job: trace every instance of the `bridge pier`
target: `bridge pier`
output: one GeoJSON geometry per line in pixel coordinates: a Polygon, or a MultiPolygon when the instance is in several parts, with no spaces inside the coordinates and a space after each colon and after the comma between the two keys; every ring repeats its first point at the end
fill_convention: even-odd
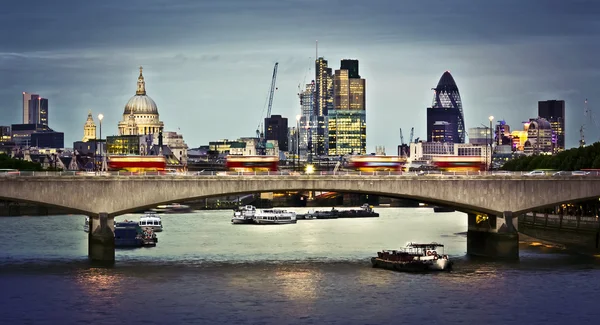
{"type": "Polygon", "coordinates": [[[115,261],[115,249],[114,226],[114,217],[109,217],[107,213],[101,213],[98,215],[90,217],[90,228],[88,240],[88,258],[93,263],[99,263],[105,265],[112,265],[115,261]]]}
{"type": "Polygon", "coordinates": [[[501,215],[497,216],[482,214],[468,214],[467,251],[467,255],[507,259],[519,259],[519,242],[517,229],[518,225],[518,218],[514,217],[511,211],[506,211],[501,215]]]}

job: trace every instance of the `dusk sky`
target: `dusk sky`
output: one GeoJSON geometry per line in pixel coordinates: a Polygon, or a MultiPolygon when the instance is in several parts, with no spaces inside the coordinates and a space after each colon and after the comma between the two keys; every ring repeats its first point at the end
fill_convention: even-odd
{"type": "MultiPolygon", "coordinates": [[[[562,99],[566,101],[566,147],[577,146],[580,125],[584,122],[584,100],[588,97],[590,109],[600,118],[600,97],[597,86],[600,80],[599,40],[600,28],[600,2],[592,0],[451,0],[374,0],[368,1],[346,0],[126,0],[83,1],[77,0],[33,1],[4,1],[0,7],[0,125],[22,123],[22,91],[36,93],[49,99],[49,127],[65,133],[65,146],[72,147],[72,142],[81,140],[88,111],[104,114],[103,136],[115,135],[127,100],[135,94],[139,66],[143,65],[148,95],[154,99],[167,131],[180,131],[191,149],[215,140],[252,136],[264,115],[274,62],[280,62],[272,113],[287,116],[293,125],[299,112],[298,86],[314,79],[315,40],[319,40],[319,53],[337,70],[343,58],[359,59],[360,73],[367,83],[367,152],[373,152],[376,146],[385,146],[388,154],[395,154],[401,126],[407,141],[411,126],[415,128],[415,137],[426,138],[426,107],[431,105],[432,91],[444,71],[450,70],[462,95],[466,127],[488,125],[488,115],[503,119],[514,129],[522,129],[521,122],[537,115],[537,100],[562,99]]],[[[587,119],[586,138],[588,143],[600,140],[600,129],[587,119]]]]}

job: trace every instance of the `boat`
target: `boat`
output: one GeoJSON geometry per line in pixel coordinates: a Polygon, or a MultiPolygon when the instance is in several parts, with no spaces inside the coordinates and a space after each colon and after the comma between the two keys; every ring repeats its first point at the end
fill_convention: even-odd
{"type": "Polygon", "coordinates": [[[90,229],[90,220],[89,216],[86,216],[85,218],[84,227],[83,225],[84,232],[89,233],[90,229]]]}
{"type": "Polygon", "coordinates": [[[383,250],[377,253],[377,257],[372,257],[371,261],[373,268],[383,268],[396,271],[407,272],[450,271],[453,263],[449,259],[448,255],[437,253],[436,249],[444,248],[443,244],[433,242],[428,244],[408,243],[405,248],[394,250],[383,250]]]}
{"type": "Polygon", "coordinates": [[[334,208],[331,208],[333,209],[329,211],[323,210],[317,211],[313,210],[309,210],[306,214],[301,215],[301,219],[337,219],[339,215],[339,211],[334,208]]]}
{"type": "Polygon", "coordinates": [[[234,210],[234,214],[231,220],[232,224],[253,224],[256,211],[255,207],[251,205],[245,205],[247,206],[238,207],[238,208],[234,210]]]}
{"type": "Polygon", "coordinates": [[[295,224],[297,221],[295,212],[293,212],[281,209],[266,209],[262,210],[257,210],[254,219],[254,223],[259,224],[295,224]]]}
{"type": "Polygon", "coordinates": [[[115,247],[120,248],[125,248],[149,246],[156,246],[158,240],[152,228],[148,227],[142,228],[137,222],[124,220],[124,222],[116,222],[114,231],[115,237],[115,247]]]}
{"type": "Polygon", "coordinates": [[[455,209],[450,208],[448,207],[434,206],[433,208],[434,212],[438,213],[449,212],[455,212],[455,209]]]}
{"type": "Polygon", "coordinates": [[[379,217],[379,214],[375,212],[371,206],[365,203],[359,208],[361,209],[344,210],[339,212],[338,215],[339,218],[358,218],[375,217],[379,217]]]}
{"type": "Polygon", "coordinates": [[[193,211],[190,207],[190,206],[177,203],[171,203],[173,204],[160,205],[156,207],[158,208],[152,209],[152,211],[162,213],[189,213],[193,211]]]}
{"type": "Polygon", "coordinates": [[[151,228],[155,232],[161,232],[163,231],[163,227],[162,223],[161,218],[156,212],[152,211],[146,211],[142,217],[140,217],[139,224],[142,227],[147,227],[151,228]]]}

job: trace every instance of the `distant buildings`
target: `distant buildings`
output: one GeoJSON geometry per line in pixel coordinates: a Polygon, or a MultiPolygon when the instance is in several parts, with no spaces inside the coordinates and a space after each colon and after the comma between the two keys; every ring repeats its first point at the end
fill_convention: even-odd
{"type": "Polygon", "coordinates": [[[48,126],[48,99],[43,98],[36,94],[31,94],[23,91],[23,124],[38,124],[44,126],[48,126]]]}
{"type": "Polygon", "coordinates": [[[565,150],[565,100],[548,100],[546,101],[538,101],[538,116],[545,119],[550,123],[551,127],[555,134],[555,147],[553,148],[553,152],[559,152],[565,150]]]}
{"type": "Polygon", "coordinates": [[[464,143],[465,139],[465,127],[461,97],[457,86],[450,72],[446,71],[439,80],[438,84],[434,90],[434,94],[432,106],[427,108],[427,142],[441,142],[464,143]],[[445,122],[448,124],[442,123],[438,122],[445,122]]]}

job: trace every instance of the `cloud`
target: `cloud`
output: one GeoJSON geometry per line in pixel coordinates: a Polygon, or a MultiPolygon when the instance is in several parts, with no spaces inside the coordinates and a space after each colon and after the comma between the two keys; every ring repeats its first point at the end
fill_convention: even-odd
{"type": "MultiPolygon", "coordinates": [[[[576,146],[579,126],[583,121],[581,102],[587,96],[592,109],[598,101],[594,87],[600,76],[596,41],[600,28],[596,18],[600,11],[600,5],[593,1],[507,0],[499,2],[455,0],[450,4],[444,0],[418,1],[378,0],[369,1],[265,0],[180,1],[146,0],[87,2],[68,0],[52,2],[38,0],[26,2],[9,2],[0,13],[0,110],[3,124],[18,123],[21,91],[37,92],[50,98],[50,126],[66,133],[67,143],[79,140],[88,109],[105,114],[104,132],[114,133],[125,102],[134,94],[138,66],[143,64],[150,96],[157,102],[161,118],[169,129],[181,128],[187,142],[193,147],[217,139],[252,135],[260,120],[269,87],[274,62],[280,62],[273,112],[289,116],[295,116],[299,109],[297,86],[314,79],[315,40],[319,40],[319,55],[325,56],[336,70],[342,57],[360,59],[360,74],[367,79],[368,146],[385,145],[390,152],[398,143],[396,128],[415,126],[415,135],[425,139],[425,107],[431,104],[431,92],[444,70],[451,70],[459,86],[464,104],[467,127],[477,126],[490,115],[503,116],[514,125],[536,114],[537,100],[564,98],[567,102],[567,143],[576,146]]],[[[585,130],[595,137],[600,136],[600,130],[585,130]]]]}

